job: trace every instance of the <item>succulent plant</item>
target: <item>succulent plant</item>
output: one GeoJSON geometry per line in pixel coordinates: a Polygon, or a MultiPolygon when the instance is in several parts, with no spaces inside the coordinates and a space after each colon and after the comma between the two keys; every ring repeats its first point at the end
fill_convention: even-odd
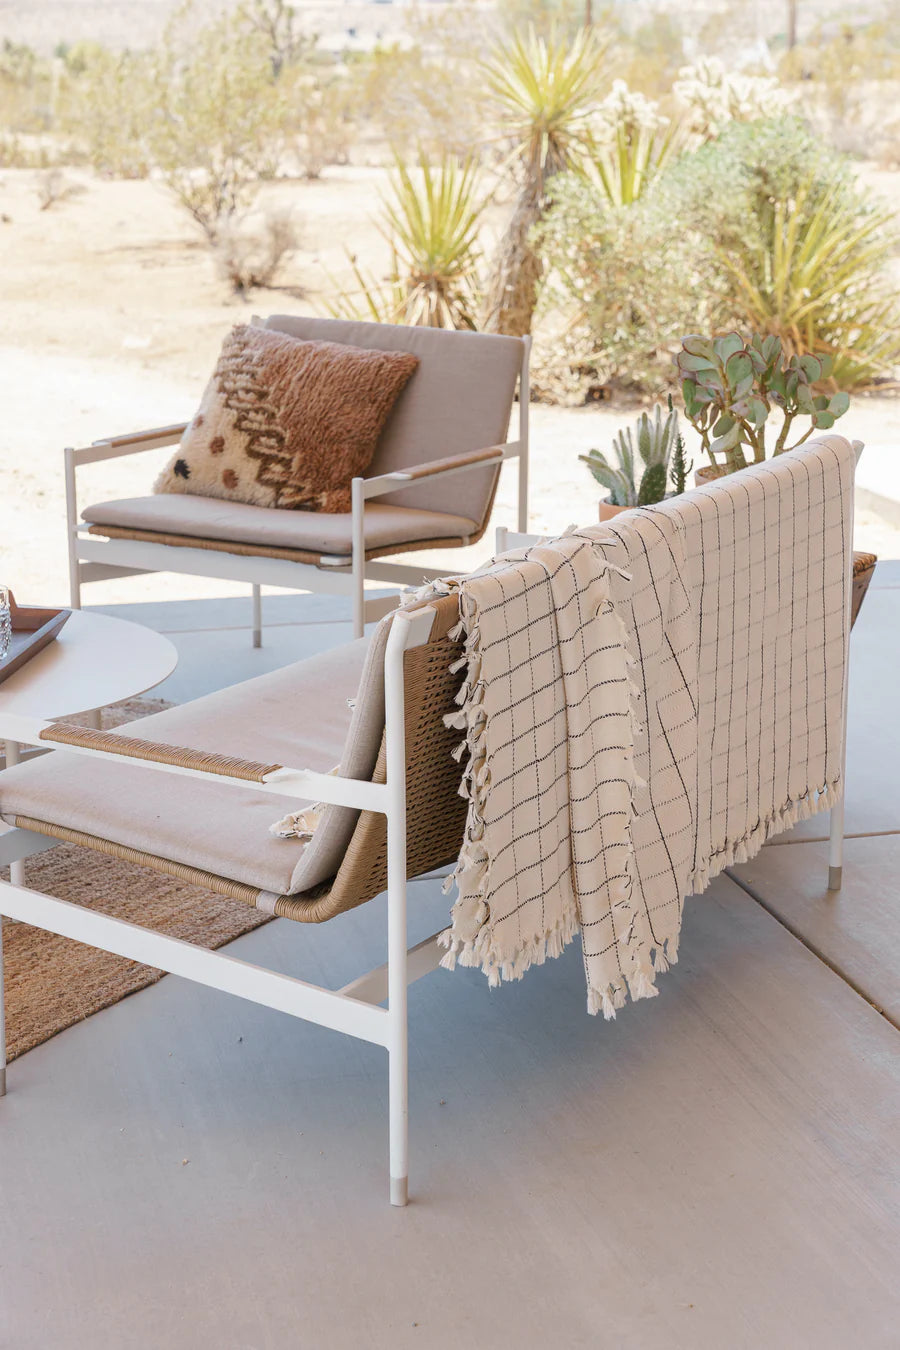
{"type": "Polygon", "coordinates": [[[724,467],[729,473],[766,457],[766,423],[774,405],[782,410],[784,419],[773,446],[773,455],[800,445],[816,430],[828,429],[848,410],[849,396],[843,392],[829,394],[815,390],[832,375],[833,364],[829,356],[786,354],[779,337],[754,334],[748,340],[735,331],[720,337],[686,336],[675,359],[681,375],[685,411],[713,465],[722,466],[716,455],[724,456],[724,467]],[[797,416],[809,416],[811,426],[788,446],[791,427],[797,416]]]}
{"type": "MultiPolygon", "coordinates": [[[[675,496],[685,492],[687,477],[693,467],[693,460],[689,464],[686,459],[684,439],[679,426],[675,438],[671,459],[671,476],[675,496]]],[[[667,397],[667,403],[670,414],[673,410],[673,400],[670,393],[667,397]]]]}
{"type": "Polygon", "coordinates": [[[601,451],[594,449],[578,457],[587,464],[595,479],[609,491],[611,504],[626,507],[654,504],[665,497],[670,455],[676,438],[678,423],[677,412],[671,408],[666,416],[661,406],[657,404],[651,417],[644,411],[632,427],[621,429],[613,439],[613,449],[617,463],[613,465],[601,451]]]}

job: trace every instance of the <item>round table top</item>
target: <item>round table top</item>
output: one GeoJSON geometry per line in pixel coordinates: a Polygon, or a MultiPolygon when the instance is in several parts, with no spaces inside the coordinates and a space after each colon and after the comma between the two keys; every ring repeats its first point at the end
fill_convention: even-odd
{"type": "Polygon", "coordinates": [[[55,640],[0,685],[0,739],[3,715],[27,716],[48,720],[89,711],[141,694],[166,678],[177,665],[177,650],[167,637],[136,623],[83,611],[73,611],[55,640]]]}

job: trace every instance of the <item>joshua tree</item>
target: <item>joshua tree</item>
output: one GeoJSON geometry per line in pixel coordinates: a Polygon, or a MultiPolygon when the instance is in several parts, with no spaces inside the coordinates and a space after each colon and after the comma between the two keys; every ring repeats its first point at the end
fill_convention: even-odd
{"type": "Polygon", "coordinates": [[[606,79],[601,60],[608,42],[593,29],[583,29],[570,41],[555,34],[543,39],[532,27],[525,38],[517,33],[509,44],[502,44],[485,68],[488,87],[503,126],[514,138],[513,158],[518,166],[520,185],[512,216],[500,243],[486,292],[482,325],[488,330],[523,336],[530,331],[542,265],[528,237],[548,207],[548,184],[554,175],[571,167],[587,152],[590,142],[588,122],[606,79]]]}

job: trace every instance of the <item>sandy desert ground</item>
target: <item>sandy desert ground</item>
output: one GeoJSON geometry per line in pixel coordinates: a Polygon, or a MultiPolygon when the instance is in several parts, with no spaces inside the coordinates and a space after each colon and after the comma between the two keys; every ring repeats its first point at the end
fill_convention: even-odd
{"type": "MultiPolygon", "coordinates": [[[[266,203],[292,206],[303,245],[286,269],[279,287],[244,298],[231,296],[192,226],[159,183],[104,181],[74,170],[64,172],[70,194],[41,212],[33,171],[0,171],[0,573],[24,601],[54,603],[67,597],[61,448],[114,433],[173,422],[191,415],[228,326],[255,313],[322,311],[335,279],[345,273],[348,247],[376,270],[384,261],[383,244],[369,219],[382,178],[377,168],[332,168],[318,184],[274,184],[266,203]]],[[[604,446],[633,410],[603,407],[581,409],[533,406],[532,525],[548,533],[593,518],[598,490],[576,456],[593,445],[604,446]]],[[[87,595],[95,603],[240,593],[238,586],[195,579],[152,576],[95,584],[87,595]]],[[[83,501],[147,492],[165,450],[91,468],[83,476],[83,501]]],[[[869,442],[900,444],[900,399],[860,396],[840,428],[869,442]]],[[[900,531],[870,512],[860,513],[856,541],[886,557],[900,557],[900,531]]],[[[506,470],[495,514],[496,522],[514,524],[515,470],[506,470]]],[[[486,545],[448,555],[459,568],[481,560],[486,545]]]]}

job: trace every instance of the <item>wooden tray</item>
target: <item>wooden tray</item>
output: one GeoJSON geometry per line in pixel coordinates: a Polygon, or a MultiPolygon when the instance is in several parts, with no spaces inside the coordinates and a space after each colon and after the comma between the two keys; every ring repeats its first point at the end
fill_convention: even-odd
{"type": "Polygon", "coordinates": [[[50,609],[18,606],[10,592],[10,605],[12,636],[8,655],[0,661],[0,683],[26,663],[53,640],[65,624],[72,611],[68,609],[50,609]]]}

